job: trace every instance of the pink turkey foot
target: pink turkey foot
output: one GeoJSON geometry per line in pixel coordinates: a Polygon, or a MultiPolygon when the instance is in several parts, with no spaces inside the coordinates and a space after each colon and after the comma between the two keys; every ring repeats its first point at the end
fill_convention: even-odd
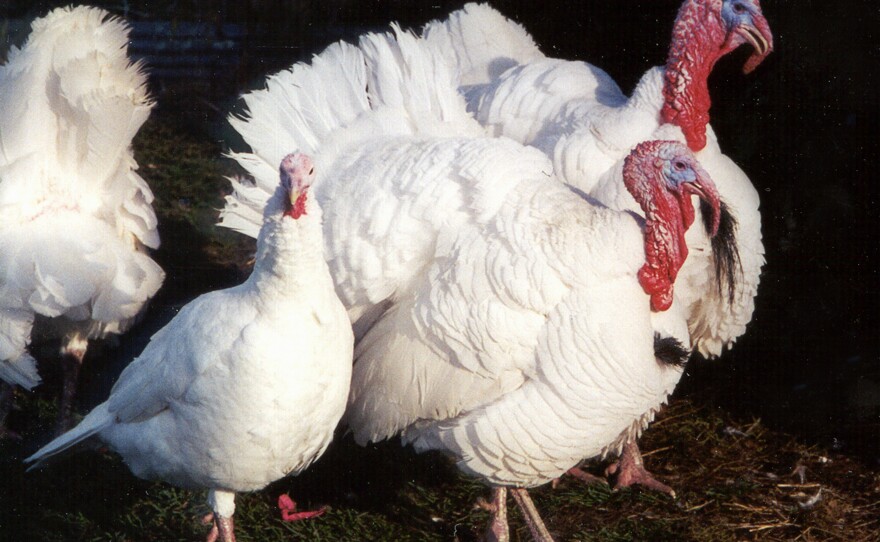
{"type": "Polygon", "coordinates": [[[203,524],[213,524],[206,538],[206,542],[236,542],[234,531],[234,522],[232,517],[223,517],[213,513],[209,513],[201,519],[203,524]]]}
{"type": "Polygon", "coordinates": [[[612,487],[616,489],[638,485],[676,497],[675,491],[670,487],[655,479],[653,475],[645,469],[640,451],[636,442],[634,440],[626,443],[617,462],[611,464],[606,470],[606,475],[613,479],[612,487]]]}
{"type": "Polygon", "coordinates": [[[490,522],[484,537],[485,542],[509,542],[510,540],[506,506],[507,488],[501,487],[497,487],[493,489],[493,497],[491,503],[487,502],[481,498],[477,501],[477,506],[490,512],[491,516],[490,522]]]}
{"type": "Polygon", "coordinates": [[[327,508],[326,505],[317,510],[313,511],[296,512],[297,506],[296,502],[291,499],[287,494],[281,494],[278,499],[278,507],[281,512],[282,521],[290,522],[314,518],[320,516],[326,512],[327,508]]]}
{"type": "Polygon", "coordinates": [[[59,408],[59,416],[56,424],[55,437],[59,436],[73,427],[73,408],[79,375],[88,344],[87,340],[76,335],[68,340],[62,348],[63,384],[59,408]]]}

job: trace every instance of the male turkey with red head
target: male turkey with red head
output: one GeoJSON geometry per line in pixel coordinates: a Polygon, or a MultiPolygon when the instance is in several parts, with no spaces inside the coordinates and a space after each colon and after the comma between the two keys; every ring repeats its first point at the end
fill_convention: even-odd
{"type": "MultiPolygon", "coordinates": [[[[718,356],[744,333],[753,313],[761,269],[764,263],[758,195],[747,176],[719,148],[709,122],[708,76],[718,59],[745,43],[755,48],[743,70],[750,73],[773,49],[773,37],[758,0],[685,0],[675,21],[666,66],[648,70],[628,98],[605,71],[584,62],[545,58],[526,31],[486,5],[469,4],[442,22],[429,23],[423,35],[430,47],[454,62],[462,74],[462,89],[477,120],[493,135],[503,135],[541,149],[552,161],[557,178],[614,209],[640,212],[637,204],[623,186],[622,161],[638,142],[654,139],[674,139],[687,143],[715,182],[724,203],[718,236],[711,237],[707,227],[691,228],[686,235],[691,254],[680,272],[677,291],[690,332],[690,345],[706,357],[718,356]]],[[[634,437],[624,456],[624,471],[617,481],[618,486],[636,482],[673,494],[671,489],[655,480],[642,466],[634,437]]]]}

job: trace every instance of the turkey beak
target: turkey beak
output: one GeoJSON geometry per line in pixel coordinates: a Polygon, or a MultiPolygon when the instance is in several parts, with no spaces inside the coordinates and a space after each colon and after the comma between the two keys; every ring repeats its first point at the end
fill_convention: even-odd
{"type": "Polygon", "coordinates": [[[296,202],[300,197],[302,190],[298,187],[291,187],[289,194],[289,201],[291,207],[295,206],[296,202]]]}
{"type": "Polygon", "coordinates": [[[753,15],[753,25],[749,25],[745,24],[738,27],[736,31],[739,35],[752,45],[755,51],[746,62],[743,68],[743,72],[747,74],[752,72],[773,50],[773,36],[766,18],[760,12],[753,15]]]}
{"type": "Polygon", "coordinates": [[[711,230],[710,237],[714,237],[718,232],[721,216],[721,204],[719,195],[716,187],[714,183],[705,171],[701,171],[695,180],[687,184],[688,190],[691,194],[695,194],[701,199],[708,204],[712,211],[711,230]]]}

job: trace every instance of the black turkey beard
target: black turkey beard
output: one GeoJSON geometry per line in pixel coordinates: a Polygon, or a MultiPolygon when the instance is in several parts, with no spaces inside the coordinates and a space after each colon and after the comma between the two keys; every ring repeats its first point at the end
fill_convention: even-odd
{"type": "MultiPolygon", "coordinates": [[[[738,283],[743,272],[736,238],[737,222],[730,212],[726,204],[721,200],[720,205],[720,220],[717,234],[711,238],[712,251],[715,267],[715,275],[716,283],[720,296],[725,297],[725,291],[728,302],[731,306],[736,298],[738,283]]],[[[710,221],[712,214],[712,209],[705,201],[701,201],[701,210],[704,226],[707,232],[711,231],[712,225],[710,221]]]]}

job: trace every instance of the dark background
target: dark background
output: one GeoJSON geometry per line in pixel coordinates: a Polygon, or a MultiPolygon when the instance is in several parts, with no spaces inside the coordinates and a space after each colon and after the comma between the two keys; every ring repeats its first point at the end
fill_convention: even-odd
{"type": "MultiPolygon", "coordinates": [[[[691,363],[679,393],[700,394],[721,407],[763,419],[765,423],[842,451],[857,454],[873,465],[880,466],[880,369],[878,284],[877,167],[880,113],[878,90],[880,5],[875,1],[764,0],[763,10],[775,35],[775,52],[749,77],[739,71],[749,52],[745,47],[720,61],[711,78],[712,122],[723,150],[744,169],[761,195],[764,241],[767,254],[755,315],[746,335],[719,361],[691,363]]],[[[224,39],[224,23],[239,24],[238,45],[209,75],[155,77],[152,83],[159,103],[156,114],[182,115],[207,137],[227,138],[223,120],[240,92],[260,86],[264,76],[310,56],[338,38],[353,39],[365,30],[382,30],[392,20],[413,28],[462,6],[463,1],[358,1],[292,2],[252,0],[248,2],[142,1],[96,3],[133,21],[170,21],[177,26],[193,20],[206,24],[200,31],[224,39]]],[[[531,1],[490,1],[505,15],[522,23],[548,56],[589,61],[609,72],[627,93],[646,69],[663,63],[679,0],[582,0],[578,2],[531,1]]],[[[65,2],[13,0],[0,5],[0,21],[30,20],[65,2]]],[[[3,24],[1,38],[18,44],[24,35],[12,24],[3,24]]]]}

